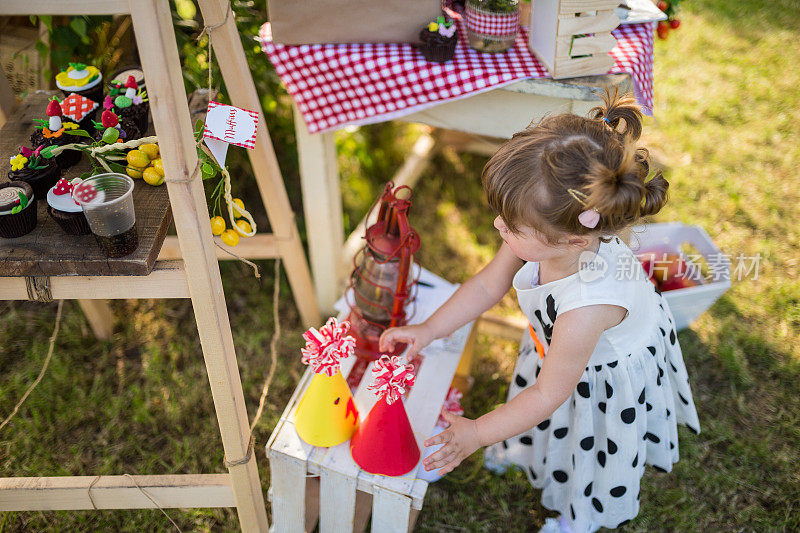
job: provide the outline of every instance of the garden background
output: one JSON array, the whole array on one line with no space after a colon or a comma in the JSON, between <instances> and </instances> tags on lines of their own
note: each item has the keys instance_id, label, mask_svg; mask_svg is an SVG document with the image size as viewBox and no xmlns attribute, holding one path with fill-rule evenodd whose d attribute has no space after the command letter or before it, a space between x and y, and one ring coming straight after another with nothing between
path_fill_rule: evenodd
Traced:
<instances>
[{"instance_id":1,"label":"garden background","mask_svg":"<svg viewBox=\"0 0 800 533\"><path fill-rule=\"evenodd\" d=\"M681 3L682 26L655 47L655 118L647 120L643 141L671 184L669 204L653 221L680 221L702 225L726 254L762 257L757 278L739 281L690 328L679 334L701 420L699 437L680 429L681 460L670 475L648 469L643 480L641 515L623 530L767 531L800 529L800 302L799 124L800 87L800 20L794 0L694 0ZM42 382L0 436L0 476L224 472L221 444L189 300L132 300L112 302L118 320L112 342L96 341L75 301L65 302L64 319L51 365ZM417 259L426 268L461 283L491 258L499 243L478 182L486 158L445 149L438 152L416 186L411 217L424 242ZM498 477L483 469L479 452L443 480L431 486L416 527L421 531L536 530L551 513L540 507L538 494L517 470ZM423 126L387 123L337 133L347 234L407 155ZM268 345L273 331L271 261L260 261L265 277L255 281L247 265L223 261L221 269L248 409L252 418L268 368ZM45 358L57 304L0 301L0 418L5 416L37 375ZM253 38L266 17L264 1L233 1L242 38L294 210L302 212L290 99ZM264 445L301 374L302 329L284 277L280 307L282 324L277 375L255 434L261 479L265 494L270 480ZM0 513L0 532L55 530L167 531L173 528L159 510ZM52 58L55 68L74 58L100 61L108 69L115 59L114 32L121 22L101 17L79 17L51 22ZM475 386L464 402L467 417L476 417L504 401L518 345L480 335L474 368ZM206 85L208 60L191 0L178 0L173 8L187 91ZM234 509L171 510L166 511L184 530L229 531L239 528ZM232 150L230 158L235 192L254 208L261 201L241 150ZM520 314L512 294L502 302L500 313Z\"/></svg>"}]
</instances>

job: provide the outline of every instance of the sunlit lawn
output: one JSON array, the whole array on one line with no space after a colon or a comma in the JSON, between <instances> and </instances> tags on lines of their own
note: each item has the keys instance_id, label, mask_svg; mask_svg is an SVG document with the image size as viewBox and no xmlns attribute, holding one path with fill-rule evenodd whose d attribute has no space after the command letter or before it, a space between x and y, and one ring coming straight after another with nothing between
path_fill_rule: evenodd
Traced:
<instances>
[{"instance_id":1,"label":"sunlit lawn","mask_svg":"<svg viewBox=\"0 0 800 533\"><path fill-rule=\"evenodd\" d=\"M672 185L670 203L655 219L700 223L727 254L762 257L758 278L739 282L689 330L679 335L691 376L703 432L698 437L681 430L681 460L671 474L645 473L640 515L626 530L762 531L800 529L800 285L798 280L800 233L799 125L800 83L797 6L792 2L733 2L705 0L684 3L682 27L656 46L656 118L648 123L645 140ZM0 475L7 476L223 472L221 445L189 301L114 301L118 328L112 343L95 342L75 302L65 303L64 321L50 369L13 422L0 432ZM437 154L416 188L412 218L424 241L419 260L425 267L461 282L490 258L498 243L477 181L486 158L444 150ZM522 474L512 471L499 478L482 469L478 453L444 480L431 486L417 525L421 531L476 530L519 531L536 529L548 515ZM271 335L272 262L261 262L264 279L257 283L246 266L227 262L221 267L250 417L254 413L268 365L267 348ZM389 124L338 136L348 229L357 223L384 180L391 176L419 132L415 127ZM0 418L6 414L37 374L44 359L56 304L0 302ZM158 511L0 513L0 531L80 530L169 531L171 523ZM284 280L280 311L285 332L280 343L280 367L256 436L261 481L266 495L270 474L263 448L300 375L301 326ZM517 349L514 343L481 336L474 371L475 387L465 401L467 416L477 416L503 401ZM239 525L232 510L168 510L184 530L235 530ZM297 191L293 139L274 138L290 191ZM288 102L284 97L267 121L287 121ZM518 313L510 296L500 312Z\"/></svg>"}]
</instances>

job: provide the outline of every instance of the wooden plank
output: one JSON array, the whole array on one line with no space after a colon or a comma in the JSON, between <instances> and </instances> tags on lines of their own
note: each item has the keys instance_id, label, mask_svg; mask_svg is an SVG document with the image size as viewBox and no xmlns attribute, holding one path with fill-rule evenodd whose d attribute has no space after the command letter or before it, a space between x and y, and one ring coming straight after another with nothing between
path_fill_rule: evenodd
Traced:
<instances>
[{"instance_id":1,"label":"wooden plank","mask_svg":"<svg viewBox=\"0 0 800 533\"><path fill-rule=\"evenodd\" d=\"M601 10L612 10L618 6L619 2L618 0L559 0L559 12L565 14L586 13Z\"/></svg>"},{"instance_id":2,"label":"wooden plank","mask_svg":"<svg viewBox=\"0 0 800 533\"><path fill-rule=\"evenodd\" d=\"M189 298L189 291L183 261L158 261L152 272L146 276L56 276L48 278L53 299L126 299L149 298ZM28 300L28 295L25 277L0 277L0 300Z\"/></svg>"},{"instance_id":3,"label":"wooden plank","mask_svg":"<svg viewBox=\"0 0 800 533\"><path fill-rule=\"evenodd\" d=\"M241 43L234 16L226 17L229 1L211 0L200 0L199 5L206 25L225 23L210 33L214 53L223 76L228 82L226 88L232 104L258 112L259 126L254 150L246 150L251 161L256 181L285 265L285 270L304 325L309 327L320 322L320 311L309 268L301 241L263 114L261 110L261 105ZM338 219L328 221L332 226L335 220L341 220L341 214ZM339 237L340 243L344 237Z\"/></svg>"},{"instance_id":4,"label":"wooden plank","mask_svg":"<svg viewBox=\"0 0 800 533\"><path fill-rule=\"evenodd\" d=\"M293 109L304 209L309 245L310 260L318 302L323 313L330 313L343 288L343 284L341 252L344 242L340 185L334 136L332 132L309 134L306 125L295 104Z\"/></svg>"},{"instance_id":5,"label":"wooden plank","mask_svg":"<svg viewBox=\"0 0 800 533\"><path fill-rule=\"evenodd\" d=\"M184 474L180 475L132 475L33 477L0 478L0 511L68 510L115 509L151 509L156 507L147 494L163 508L214 507L231 507L235 505L228 474Z\"/></svg>"},{"instance_id":6,"label":"wooden plank","mask_svg":"<svg viewBox=\"0 0 800 533\"><path fill-rule=\"evenodd\" d=\"M490 311L486 311L481 317L478 326L479 333L499 337L516 342L519 341L527 330L528 326L527 320L521 317L507 316L499 315Z\"/></svg>"},{"instance_id":7,"label":"wooden plank","mask_svg":"<svg viewBox=\"0 0 800 533\"><path fill-rule=\"evenodd\" d=\"M234 461L249 457L246 462L229 468L240 524L244 531L268 531L268 522L254 453L248 453L250 433L242 388L216 254L208 221L208 208L201 178L190 179L197 164L197 156L169 4L164 0L131 0L133 25L150 97L153 117L159 140L176 229L185 263L189 287L226 459ZM242 79L227 79L227 86L242 83Z\"/></svg>"},{"instance_id":8,"label":"wooden plank","mask_svg":"<svg viewBox=\"0 0 800 533\"><path fill-rule=\"evenodd\" d=\"M615 62L614 58L609 54L598 55L580 58L567 58L559 59L556 64L556 68L553 76L559 78L566 78L591 74L606 71L612 68Z\"/></svg>"},{"instance_id":9,"label":"wooden plank","mask_svg":"<svg viewBox=\"0 0 800 533\"><path fill-rule=\"evenodd\" d=\"M619 26L620 21L617 15L612 11L600 11L595 15L578 17L566 15L559 15L557 35L562 36L589 33L596 33L610 31Z\"/></svg>"},{"instance_id":10,"label":"wooden plank","mask_svg":"<svg viewBox=\"0 0 800 533\"><path fill-rule=\"evenodd\" d=\"M279 256L279 250L276 241L275 236L271 234L257 234L252 237L246 238L241 238L239 245L235 247L231 248L224 244L219 237L214 237L215 241L225 248L221 249L217 247L216 252L217 258L221 260L232 259L237 259L233 256L227 253L224 249L229 249L234 253L249 259L270 259ZM177 236L167 236L158 256L158 260L169 259L181 259L181 255L180 248Z\"/></svg>"},{"instance_id":11,"label":"wooden plank","mask_svg":"<svg viewBox=\"0 0 800 533\"><path fill-rule=\"evenodd\" d=\"M153 187L140 180L135 180L133 198L135 209L139 246L132 254L121 258L108 258L97 243L93 235L74 236L65 234L58 225L47 213L47 199L37 199L37 210L38 224L30 234L14 239L0 239L0 276L87 275L95 276L110 275L124 275L137 276L146 275L152 270L171 220L170 206L166 186ZM14 111L9 120L0 131L0 154L13 154L19 145L30 146L30 135L34 129L33 119L43 117L47 102L52 95L64 95L59 91L38 91L29 95ZM65 172L64 177L70 179L79 175L91 167L85 156L80 163ZM0 162L0 182L8 181L7 175L10 168L9 157L1 157Z\"/></svg>"},{"instance_id":12,"label":"wooden plank","mask_svg":"<svg viewBox=\"0 0 800 533\"><path fill-rule=\"evenodd\" d=\"M8 80L4 73L0 75L0 129L12 114L17 104L17 100L8 82Z\"/></svg>"},{"instance_id":13,"label":"wooden plank","mask_svg":"<svg viewBox=\"0 0 800 533\"><path fill-rule=\"evenodd\" d=\"M351 533L354 528L354 524L356 500L356 478L345 476L332 470L323 467L320 478L321 483L320 492L320 533Z\"/></svg>"},{"instance_id":14,"label":"wooden plank","mask_svg":"<svg viewBox=\"0 0 800 533\"><path fill-rule=\"evenodd\" d=\"M393 491L384 489L376 486L373 495L372 531L378 533L405 533L409 530L409 526L411 510L411 498Z\"/></svg>"},{"instance_id":15,"label":"wooden plank","mask_svg":"<svg viewBox=\"0 0 800 533\"><path fill-rule=\"evenodd\" d=\"M3 0L0 4L0 15L104 15L125 14L130 12L130 6L127 0L83 0L77 1L51 0Z\"/></svg>"},{"instance_id":16,"label":"wooden plank","mask_svg":"<svg viewBox=\"0 0 800 533\"><path fill-rule=\"evenodd\" d=\"M272 512L273 526L271 530L277 533L303 533L305 529L305 523L306 469L304 461L286 455L270 449L269 455L272 503Z\"/></svg>"},{"instance_id":17,"label":"wooden plank","mask_svg":"<svg viewBox=\"0 0 800 533\"><path fill-rule=\"evenodd\" d=\"M593 36L576 37L572 36L561 36L557 38L556 53L556 62L560 61L564 58L586 55L597 54L604 54L611 51L617 44L616 38L609 32L597 34Z\"/></svg>"},{"instance_id":18,"label":"wooden plank","mask_svg":"<svg viewBox=\"0 0 800 533\"><path fill-rule=\"evenodd\" d=\"M113 333L114 318L114 314L106 300L97 299L93 300L81 299L78 302L96 338L105 341L110 339Z\"/></svg>"}]
</instances>

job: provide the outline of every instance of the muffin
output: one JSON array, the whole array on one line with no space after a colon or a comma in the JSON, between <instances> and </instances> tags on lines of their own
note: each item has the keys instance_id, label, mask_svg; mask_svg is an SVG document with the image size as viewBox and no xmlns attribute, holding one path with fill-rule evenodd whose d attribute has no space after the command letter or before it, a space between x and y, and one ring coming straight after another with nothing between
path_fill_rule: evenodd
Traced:
<instances>
[{"instance_id":1,"label":"muffin","mask_svg":"<svg viewBox=\"0 0 800 533\"><path fill-rule=\"evenodd\" d=\"M102 74L95 66L88 66L82 63L69 63L69 67L65 70L56 75L56 85L67 96L71 93L76 93L92 100L99 104L102 104L103 94Z\"/></svg>"},{"instance_id":2,"label":"muffin","mask_svg":"<svg viewBox=\"0 0 800 533\"><path fill-rule=\"evenodd\" d=\"M27 183L22 181L12 181L0 184L0 237L7 238L15 238L20 237L30 232L35 228L37 221L36 197L34 195L32 187Z\"/></svg>"},{"instance_id":3,"label":"muffin","mask_svg":"<svg viewBox=\"0 0 800 533\"><path fill-rule=\"evenodd\" d=\"M452 19L443 16L439 16L436 21L430 23L420 31L418 48L426 60L434 62L443 63L452 59L454 55L458 39L456 31L456 26Z\"/></svg>"},{"instance_id":4,"label":"muffin","mask_svg":"<svg viewBox=\"0 0 800 533\"><path fill-rule=\"evenodd\" d=\"M93 124L99 104L95 101L75 93L72 93L60 102L63 116L77 123L82 130L90 131Z\"/></svg>"},{"instance_id":5,"label":"muffin","mask_svg":"<svg viewBox=\"0 0 800 533\"><path fill-rule=\"evenodd\" d=\"M8 173L9 181L23 181L29 183L33 189L33 193L37 198L41 198L45 196L49 188L53 186L58 180L61 174L61 170L55 159L46 159L40 155L41 146L35 150L24 147L20 147L18 153L14 156L10 158L11 168Z\"/></svg>"},{"instance_id":6,"label":"muffin","mask_svg":"<svg viewBox=\"0 0 800 533\"><path fill-rule=\"evenodd\" d=\"M64 119L61 107L56 100L50 100L46 110L47 120L35 120L40 124L30 137L31 142L34 147L61 146L74 143L85 143L85 131L80 129L76 122ZM66 169L76 164L81 159L82 153L78 150L65 150L55 157L60 169ZM76 134L79 130L82 134Z\"/></svg>"},{"instance_id":7,"label":"muffin","mask_svg":"<svg viewBox=\"0 0 800 533\"><path fill-rule=\"evenodd\" d=\"M112 97L113 99L113 110L121 119L125 118L133 120L141 132L146 132L148 124L149 103L146 91L139 88L137 83L133 75L129 75L125 83L124 92Z\"/></svg>"},{"instance_id":8,"label":"muffin","mask_svg":"<svg viewBox=\"0 0 800 533\"><path fill-rule=\"evenodd\" d=\"M96 129L94 136L95 140L111 144L118 142L125 142L141 138L141 133L135 122L131 119L118 117L114 112L109 109L105 109L101 115L101 123L95 123Z\"/></svg>"},{"instance_id":9,"label":"muffin","mask_svg":"<svg viewBox=\"0 0 800 533\"><path fill-rule=\"evenodd\" d=\"M78 205L72 197L71 191L73 186L80 182L80 178L74 178L71 183L62 178L57 184L48 191L46 195L48 206L47 210L49 215L56 221L65 233L72 235L83 235L91 233L87 220L80 205Z\"/></svg>"}]
</instances>

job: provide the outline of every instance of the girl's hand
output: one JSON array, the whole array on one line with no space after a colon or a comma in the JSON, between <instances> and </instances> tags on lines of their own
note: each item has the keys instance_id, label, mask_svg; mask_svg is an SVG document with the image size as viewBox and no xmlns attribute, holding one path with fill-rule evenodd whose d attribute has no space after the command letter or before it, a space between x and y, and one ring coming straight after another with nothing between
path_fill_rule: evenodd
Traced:
<instances>
[{"instance_id":1,"label":"girl's hand","mask_svg":"<svg viewBox=\"0 0 800 533\"><path fill-rule=\"evenodd\" d=\"M435 339L428 325L424 323L423 324L392 328L386 330L381 336L379 342L379 347L382 352L390 352L394 350L396 343L406 343L410 345L406 356L409 359L413 358L420 350L428 345Z\"/></svg>"},{"instance_id":2,"label":"girl's hand","mask_svg":"<svg viewBox=\"0 0 800 533\"><path fill-rule=\"evenodd\" d=\"M424 442L425 447L446 443L443 447L424 460L423 464L426 471L441 467L438 473L441 477L450 472L469 456L481 447L477 429L476 421L461 417L445 411L442 415L451 426L437 435Z\"/></svg>"}]
</instances>

